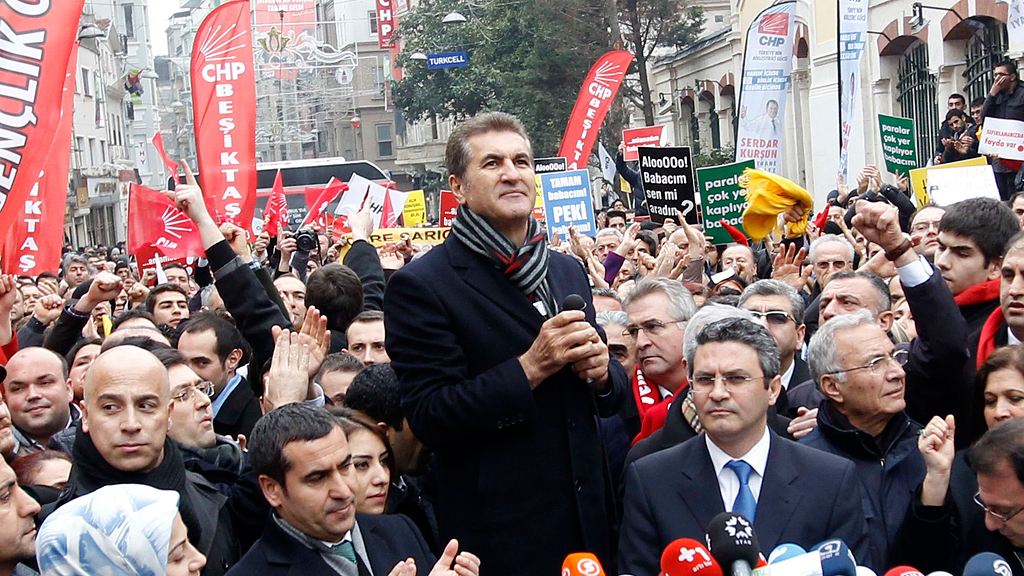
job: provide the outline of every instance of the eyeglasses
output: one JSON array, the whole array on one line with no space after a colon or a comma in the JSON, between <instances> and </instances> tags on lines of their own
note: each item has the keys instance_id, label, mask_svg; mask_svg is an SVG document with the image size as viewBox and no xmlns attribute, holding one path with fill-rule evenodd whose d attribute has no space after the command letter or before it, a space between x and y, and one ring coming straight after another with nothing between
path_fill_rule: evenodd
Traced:
<instances>
[{"instance_id":1,"label":"eyeglasses","mask_svg":"<svg viewBox=\"0 0 1024 576\"><path fill-rule=\"evenodd\" d=\"M867 369L872 373L877 373L887 366L888 362L894 362L902 367L908 362L909 354L907 350L899 349L890 354L886 354L875 358L866 364L850 368L826 372L823 374L838 374L863 369Z\"/></svg>"},{"instance_id":2,"label":"eyeglasses","mask_svg":"<svg viewBox=\"0 0 1024 576\"><path fill-rule=\"evenodd\" d=\"M764 312L752 310L747 310L753 315L761 319L767 319L767 323L773 325L784 325L791 320L796 324L796 320L788 313L781 311L764 311Z\"/></svg>"},{"instance_id":3,"label":"eyeglasses","mask_svg":"<svg viewBox=\"0 0 1024 576\"><path fill-rule=\"evenodd\" d=\"M194 397L195 392L201 392L208 397L213 397L215 388L213 383L209 381L200 381L202 382L188 384L183 387L178 393L172 396L172 401L183 402L191 401Z\"/></svg>"},{"instance_id":4,"label":"eyeglasses","mask_svg":"<svg viewBox=\"0 0 1024 576\"><path fill-rule=\"evenodd\" d=\"M691 386L694 392L699 393L706 393L711 391L714 387L717 381L721 381L727 390L732 391L745 386L750 382L757 380L763 380L765 376L756 377L737 375L728 375L719 377L703 376L698 376L691 379Z\"/></svg>"},{"instance_id":5,"label":"eyeglasses","mask_svg":"<svg viewBox=\"0 0 1024 576\"><path fill-rule=\"evenodd\" d=\"M1005 524L1007 523L1021 512L1024 511L1024 507L1023 507L1012 513L1007 515L1000 514L995 512L986 506L980 499L980 491L973 496L974 502L988 514Z\"/></svg>"},{"instance_id":6,"label":"eyeglasses","mask_svg":"<svg viewBox=\"0 0 1024 576\"><path fill-rule=\"evenodd\" d=\"M827 270L831 268L834 268L838 270L845 269L850 263L845 260L837 260L833 261L821 261L815 263L815 267L821 270Z\"/></svg>"},{"instance_id":7,"label":"eyeglasses","mask_svg":"<svg viewBox=\"0 0 1024 576\"><path fill-rule=\"evenodd\" d=\"M649 337L655 337L663 333L666 327L671 324L675 324L687 321L683 320L678 320L666 322L662 322L658 320L650 320L638 326L634 325L627 326L623 332L623 336L627 336L635 340L641 330L646 333Z\"/></svg>"},{"instance_id":8,"label":"eyeglasses","mask_svg":"<svg viewBox=\"0 0 1024 576\"><path fill-rule=\"evenodd\" d=\"M922 232L926 232L932 229L939 231L939 221L934 222L920 222L912 226L911 231L919 233Z\"/></svg>"}]
</instances>

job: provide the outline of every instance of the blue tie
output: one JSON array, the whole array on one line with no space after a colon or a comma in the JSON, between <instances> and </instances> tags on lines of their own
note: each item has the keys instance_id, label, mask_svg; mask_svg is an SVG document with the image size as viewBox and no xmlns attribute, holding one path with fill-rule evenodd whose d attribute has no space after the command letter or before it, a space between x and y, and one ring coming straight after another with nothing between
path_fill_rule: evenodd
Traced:
<instances>
[{"instance_id":1,"label":"blue tie","mask_svg":"<svg viewBox=\"0 0 1024 576\"><path fill-rule=\"evenodd\" d=\"M734 460L725 465L735 473L740 483L739 491L732 506L732 512L741 514L752 523L754 522L756 507L756 502L749 486L749 479L753 469L749 464L742 460Z\"/></svg>"}]
</instances>

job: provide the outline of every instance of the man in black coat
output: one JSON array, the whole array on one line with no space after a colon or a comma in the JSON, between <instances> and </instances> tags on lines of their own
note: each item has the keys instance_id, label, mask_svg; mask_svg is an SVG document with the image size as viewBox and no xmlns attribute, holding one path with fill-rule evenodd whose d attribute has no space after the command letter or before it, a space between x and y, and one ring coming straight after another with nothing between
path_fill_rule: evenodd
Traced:
<instances>
[{"instance_id":1,"label":"man in black coat","mask_svg":"<svg viewBox=\"0 0 1024 576\"><path fill-rule=\"evenodd\" d=\"M249 445L251 459L265 497L275 510L261 537L229 573L233 575L259 575L350 576L397 574L401 576L478 576L480 563L477 557L467 552L458 553L458 543L450 542L437 563L419 532L410 520L402 516L356 514L354 495L348 484L354 475L348 443L339 421L326 411L301 404L290 404L270 412L257 424Z\"/></svg>"},{"instance_id":2,"label":"man in black coat","mask_svg":"<svg viewBox=\"0 0 1024 576\"><path fill-rule=\"evenodd\" d=\"M989 117L1017 120L1024 120L1024 86L1021 85L1016 64L1013 60L1004 60L995 65L993 72L994 81L981 109L982 122ZM1014 182L1016 171L999 161L995 161L993 165L1002 200L1008 200L1014 191Z\"/></svg>"},{"instance_id":3,"label":"man in black coat","mask_svg":"<svg viewBox=\"0 0 1024 576\"><path fill-rule=\"evenodd\" d=\"M574 259L547 250L545 235L531 215L536 193L531 144L520 122L508 114L488 113L461 124L449 138L446 155L450 186L461 206L448 240L391 276L385 295L386 346L402 390L402 408L416 437L434 450L438 469L439 504L436 511L442 540L454 537L480 557L490 575L557 573L566 554L593 551L610 572L614 518L613 490L596 418L615 414L627 394L625 370L612 358L597 328L586 273ZM561 311L561 304L571 293L582 297L586 309Z\"/></svg>"}]
</instances>

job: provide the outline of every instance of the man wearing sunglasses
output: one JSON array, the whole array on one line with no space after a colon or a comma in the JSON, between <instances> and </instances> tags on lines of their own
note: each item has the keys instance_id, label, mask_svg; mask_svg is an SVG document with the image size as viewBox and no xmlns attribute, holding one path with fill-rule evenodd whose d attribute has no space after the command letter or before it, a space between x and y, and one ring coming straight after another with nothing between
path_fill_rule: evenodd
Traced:
<instances>
[{"instance_id":1,"label":"man wearing sunglasses","mask_svg":"<svg viewBox=\"0 0 1024 576\"><path fill-rule=\"evenodd\" d=\"M857 557L859 562L878 571L887 569L895 564L891 552L916 488L925 476L925 463L916 445L921 426L906 415L904 364L908 356L908 350L897 348L869 311L861 310L852 314L837 315L823 324L812 338L808 350L808 361L813 375L826 399L818 406L817 426L799 442L848 459L856 465L864 509L871 511L867 519L870 547L870 558Z\"/></svg>"}]
</instances>

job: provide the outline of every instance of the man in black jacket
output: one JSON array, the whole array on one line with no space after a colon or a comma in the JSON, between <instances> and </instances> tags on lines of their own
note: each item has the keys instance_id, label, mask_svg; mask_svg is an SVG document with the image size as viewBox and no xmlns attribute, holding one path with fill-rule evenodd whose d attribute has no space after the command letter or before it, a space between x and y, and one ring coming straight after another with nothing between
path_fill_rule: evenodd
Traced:
<instances>
[{"instance_id":1,"label":"man in black jacket","mask_svg":"<svg viewBox=\"0 0 1024 576\"><path fill-rule=\"evenodd\" d=\"M348 483L353 472L347 439L339 421L325 411L300 404L292 404L271 411L257 425L250 443L250 454L264 495L275 510L260 539L229 574L236 576L260 575L353 576L395 574L402 576L478 576L480 560L469 552L458 552L458 542L450 542L439 560L435 561L418 530L404 516L355 514L354 497Z\"/></svg>"},{"instance_id":2,"label":"man in black jacket","mask_svg":"<svg viewBox=\"0 0 1024 576\"><path fill-rule=\"evenodd\" d=\"M980 112L983 121L990 117L1017 120L1024 120L1024 86L1020 84L1016 63L1011 60L1004 60L995 65L993 73L994 81ZM1004 201L1010 197L1014 190L1014 181L1017 171L997 160L993 164L994 169L1001 196Z\"/></svg>"}]
</instances>

